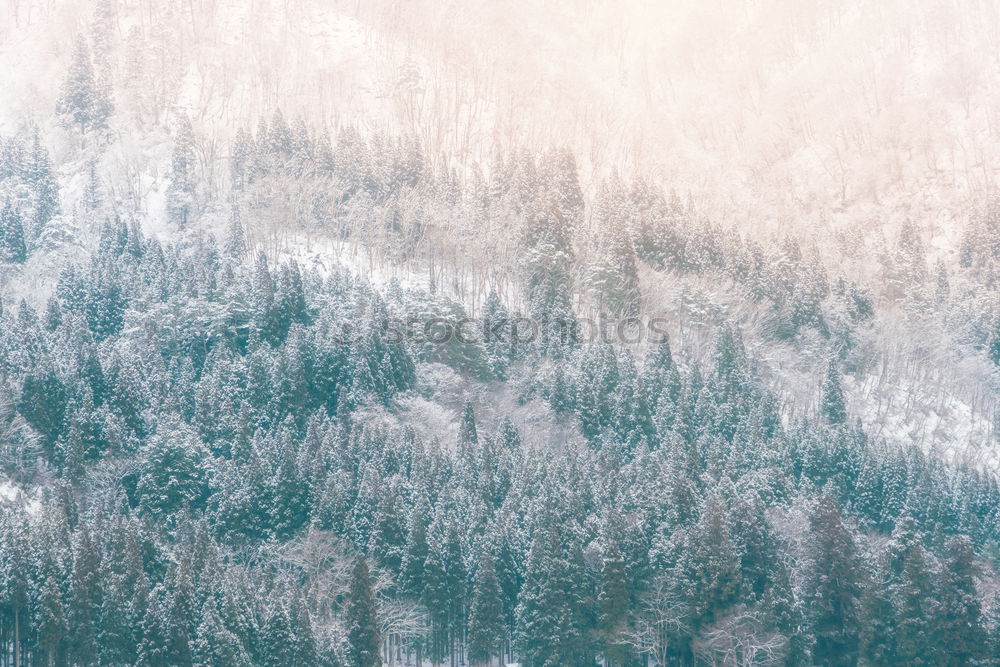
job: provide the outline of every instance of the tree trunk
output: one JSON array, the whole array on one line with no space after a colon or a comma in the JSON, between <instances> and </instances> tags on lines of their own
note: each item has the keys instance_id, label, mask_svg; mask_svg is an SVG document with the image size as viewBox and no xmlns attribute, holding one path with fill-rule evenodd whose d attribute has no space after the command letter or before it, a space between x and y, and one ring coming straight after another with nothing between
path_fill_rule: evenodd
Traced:
<instances>
[{"instance_id":1,"label":"tree trunk","mask_svg":"<svg viewBox=\"0 0 1000 667\"><path fill-rule=\"evenodd\" d=\"M14 612L14 667L20 667L20 661L19 622L19 610L15 605Z\"/></svg>"}]
</instances>

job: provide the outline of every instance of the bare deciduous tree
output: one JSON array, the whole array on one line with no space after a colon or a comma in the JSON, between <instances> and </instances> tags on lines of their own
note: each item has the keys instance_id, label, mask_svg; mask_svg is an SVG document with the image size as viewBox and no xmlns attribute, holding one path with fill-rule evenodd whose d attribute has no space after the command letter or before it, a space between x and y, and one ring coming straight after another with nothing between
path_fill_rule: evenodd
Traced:
<instances>
[{"instance_id":1,"label":"bare deciduous tree","mask_svg":"<svg viewBox=\"0 0 1000 667\"><path fill-rule=\"evenodd\" d=\"M689 630L687 623L688 609L673 590L672 582L664 577L660 577L654 583L650 591L644 599L638 612L634 617L630 628L624 635L624 641L639 653L649 655L653 660L655 665L666 665L669 649L673 646L675 639Z\"/></svg>"},{"instance_id":2,"label":"bare deciduous tree","mask_svg":"<svg viewBox=\"0 0 1000 667\"><path fill-rule=\"evenodd\" d=\"M310 528L305 534L281 548L280 557L282 561L300 570L306 579L304 590L307 601L315 622L324 623L332 623L332 615L337 602L347 590L350 572L354 556L353 548L343 539L327 531Z\"/></svg>"},{"instance_id":3,"label":"bare deciduous tree","mask_svg":"<svg viewBox=\"0 0 1000 667\"><path fill-rule=\"evenodd\" d=\"M729 667L742 667L752 665L775 665L783 662L788 641L785 636L768 628L760 611L740 605L732 613L710 625L701 632L693 644L694 655L706 664Z\"/></svg>"}]
</instances>

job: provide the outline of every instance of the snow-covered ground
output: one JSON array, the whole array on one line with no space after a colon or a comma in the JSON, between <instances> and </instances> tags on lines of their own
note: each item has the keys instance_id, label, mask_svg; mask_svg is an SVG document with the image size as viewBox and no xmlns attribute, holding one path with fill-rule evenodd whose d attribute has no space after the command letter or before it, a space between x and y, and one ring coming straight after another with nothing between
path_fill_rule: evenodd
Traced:
<instances>
[{"instance_id":1,"label":"snow-covered ground","mask_svg":"<svg viewBox=\"0 0 1000 667\"><path fill-rule=\"evenodd\" d=\"M41 506L41 500L34 494L27 492L9 479L7 480L0 480L0 512L3 508L15 505L21 505L30 513L36 512Z\"/></svg>"}]
</instances>

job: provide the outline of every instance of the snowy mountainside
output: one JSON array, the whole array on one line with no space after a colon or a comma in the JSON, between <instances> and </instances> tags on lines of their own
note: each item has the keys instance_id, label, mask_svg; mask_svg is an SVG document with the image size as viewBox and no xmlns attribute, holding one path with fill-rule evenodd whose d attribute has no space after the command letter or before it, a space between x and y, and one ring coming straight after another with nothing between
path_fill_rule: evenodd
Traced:
<instances>
[{"instance_id":1,"label":"snowy mountainside","mask_svg":"<svg viewBox=\"0 0 1000 667\"><path fill-rule=\"evenodd\" d=\"M39 5L10 1L0 57L12 96L0 113L0 126L10 133L30 122L41 123L60 178L63 217L77 244L93 243L97 235L72 213L84 193L83 163L95 160L113 212L140 218L147 232L166 239L176 234L166 212L171 139L177 113L189 114L198 134L197 172L209 198L195 228L221 235L224 228L227 161L237 126L253 127L277 107L331 129L352 125L366 132L390 130L419 136L432 163L443 153L486 169L497 141L543 146L558 141L577 150L584 189L592 193L611 167L642 173L697 199L699 214L749 235L794 234L807 243L838 250L819 253L832 278L848 275L874 285L885 276L878 258L893 250L899 226L914 221L929 264L938 259L954 265L966 220L991 188L989 93L988 61L969 57L991 42L995 17L985 5L971 15L920 3L901 20L901 6L812 7L787 15L759 2L721 20L714 11L683 4L612 13L597 3L575 12L571 4L553 3L544 9L518 5L510 16L498 15L488 2L390 8L379 3L212 2L188 11L128 2L115 4L109 66L119 112L109 119L113 138L106 151L78 153L76 140L41 110L55 107L58 88L39 83L60 78L71 55L71 35L92 33L93 11L71 3ZM988 364L962 359L954 403L912 405L914 392L893 390L921 382L919 368L893 369L900 379L887 385L875 359L895 355L898 309L877 295L882 332L875 334L850 390L866 422L916 421L883 431L898 440L958 440L961 448L987 446L993 439L997 381ZM40 305L55 281L54 261L35 256L26 268L25 289ZM258 240L298 255L295 246L331 247L321 234L309 232L301 244L293 231L260 234ZM423 281L433 265L377 269L370 258L353 266L367 274ZM788 379L791 400L806 407L815 401L816 388ZM946 367L953 338L946 334L928 356ZM466 298L474 309L485 295L482 284ZM450 21L453 29L427 33L425 25ZM346 245L348 258L367 255L352 243ZM617 129L603 128L592 115L608 119ZM887 406L906 403L899 418ZM715 104L735 94L740 104ZM802 355L806 341L789 353Z\"/></svg>"},{"instance_id":2,"label":"snowy mountainside","mask_svg":"<svg viewBox=\"0 0 1000 667\"><path fill-rule=\"evenodd\" d=\"M1000 664L1000 196L996 195L998 9L994 3L822 1L376 0L0 0L0 374L0 655L21 665L253 665L347 667L471 665Z\"/></svg>"}]
</instances>

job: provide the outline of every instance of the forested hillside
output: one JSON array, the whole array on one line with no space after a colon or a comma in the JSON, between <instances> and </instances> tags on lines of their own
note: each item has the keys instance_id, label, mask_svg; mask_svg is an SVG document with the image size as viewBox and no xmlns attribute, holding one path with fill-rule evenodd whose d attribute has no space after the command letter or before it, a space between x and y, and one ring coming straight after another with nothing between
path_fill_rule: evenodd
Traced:
<instances>
[{"instance_id":1,"label":"forested hillside","mask_svg":"<svg viewBox=\"0 0 1000 667\"><path fill-rule=\"evenodd\" d=\"M0 665L524 665L1000 665L1000 487L997 480L1000 379L1000 197L995 190L989 67L966 56L995 41L996 7L917 6L912 21L853 2L790 9L750 2L726 11L646 7L620 19L587 2L577 18L565 2L500 16L494 2L468 2L439 31L424 24L451 6L124 0L68 4L10 0L0 5L0 78L11 94L0 101ZM664 121L659 71L675 73L669 85L706 95L739 73L757 122L719 107L715 121L688 105ZM872 16L878 78L853 58L823 86L813 57ZM898 131L884 125L922 99L942 67L958 67L984 88L953 76L925 111L965 117L934 135L923 121ZM827 101L845 95L839 150L820 149L829 128L805 111L803 80ZM712 41L683 45L667 17L690 24L719 19ZM770 10L780 19L763 34L786 36L767 58L749 48ZM944 166L943 145L973 141L963 166ZM794 128L761 132L787 98ZM809 150L822 156L819 169L789 181ZM519 73L492 66L503 38ZM630 91L619 98L601 77L610 66ZM648 56L659 25L673 46ZM912 87L884 96L899 70ZM582 44L580 68L563 59ZM536 73L538 88L517 88Z\"/></svg>"}]
</instances>

